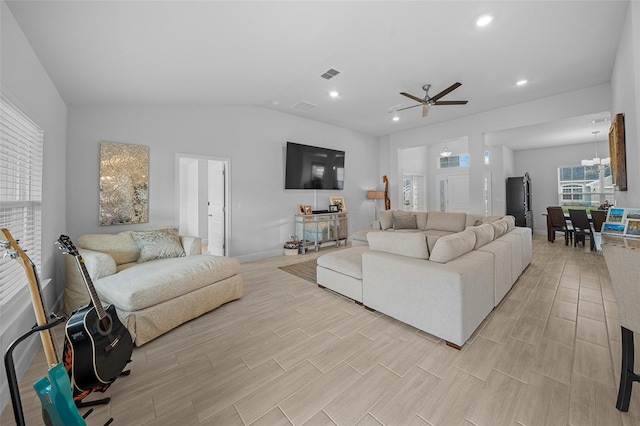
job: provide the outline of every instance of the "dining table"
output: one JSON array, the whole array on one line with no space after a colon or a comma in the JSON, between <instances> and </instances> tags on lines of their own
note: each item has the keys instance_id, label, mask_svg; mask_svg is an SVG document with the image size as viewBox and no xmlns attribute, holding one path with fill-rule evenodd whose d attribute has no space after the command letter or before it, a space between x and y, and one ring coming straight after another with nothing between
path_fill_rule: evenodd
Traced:
<instances>
[{"instance_id":1,"label":"dining table","mask_svg":"<svg viewBox=\"0 0 640 426\"><path fill-rule=\"evenodd\" d=\"M549 242L554 242L555 240L555 233L553 229L551 224L551 220L548 214L546 213L542 213L542 215L546 217L547 234L547 238ZM564 213L565 220L568 222L571 222L570 217L568 213ZM589 222L594 223L590 214L587 214L587 219L588 217Z\"/></svg>"}]
</instances>

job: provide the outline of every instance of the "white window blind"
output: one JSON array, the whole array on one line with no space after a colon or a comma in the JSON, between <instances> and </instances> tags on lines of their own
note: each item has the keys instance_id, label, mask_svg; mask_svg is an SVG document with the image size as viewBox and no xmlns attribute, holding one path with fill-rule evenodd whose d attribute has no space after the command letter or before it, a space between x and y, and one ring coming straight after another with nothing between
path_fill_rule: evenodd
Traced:
<instances>
[{"instance_id":1,"label":"white window blind","mask_svg":"<svg viewBox=\"0 0 640 426\"><path fill-rule=\"evenodd\" d=\"M26 253L40 271L41 257L41 212L42 190L43 130L5 98L0 95L0 227L8 229L14 239L19 240L19 245ZM16 294L19 289L28 285L22 266L16 260L6 257L0 260L0 306L6 303Z\"/></svg>"}]
</instances>

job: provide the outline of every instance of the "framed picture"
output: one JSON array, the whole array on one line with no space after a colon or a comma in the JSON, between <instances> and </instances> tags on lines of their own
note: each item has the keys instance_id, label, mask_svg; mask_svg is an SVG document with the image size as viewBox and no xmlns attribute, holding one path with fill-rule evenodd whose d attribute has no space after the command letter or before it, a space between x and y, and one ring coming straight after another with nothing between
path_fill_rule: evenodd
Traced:
<instances>
[{"instance_id":1,"label":"framed picture","mask_svg":"<svg viewBox=\"0 0 640 426\"><path fill-rule=\"evenodd\" d=\"M626 236L640 237L640 220L632 219L627 221L624 233L625 237Z\"/></svg>"},{"instance_id":2,"label":"framed picture","mask_svg":"<svg viewBox=\"0 0 640 426\"><path fill-rule=\"evenodd\" d=\"M626 219L625 210L624 208L619 208L614 207L610 208L607 215L606 222L616 222L621 223Z\"/></svg>"},{"instance_id":3,"label":"framed picture","mask_svg":"<svg viewBox=\"0 0 640 426\"><path fill-rule=\"evenodd\" d=\"M298 214L303 215L305 214L305 206L301 204L297 204L297 210Z\"/></svg>"},{"instance_id":4,"label":"framed picture","mask_svg":"<svg viewBox=\"0 0 640 426\"><path fill-rule=\"evenodd\" d=\"M602 227L602 233L611 234L616 234L621 235L624 233L625 229L625 223L611 222L605 222Z\"/></svg>"},{"instance_id":5,"label":"framed picture","mask_svg":"<svg viewBox=\"0 0 640 426\"><path fill-rule=\"evenodd\" d=\"M311 215L312 213L312 209L311 205L305 205L304 208L304 214L307 215Z\"/></svg>"},{"instance_id":6,"label":"framed picture","mask_svg":"<svg viewBox=\"0 0 640 426\"><path fill-rule=\"evenodd\" d=\"M640 220L640 209L635 209L627 208L626 210L625 208L626 215L626 219L629 220Z\"/></svg>"},{"instance_id":7,"label":"framed picture","mask_svg":"<svg viewBox=\"0 0 640 426\"><path fill-rule=\"evenodd\" d=\"M346 211L346 205L343 196L331 196L330 199L330 205L334 205L338 207L338 211L342 211L340 212Z\"/></svg>"},{"instance_id":8,"label":"framed picture","mask_svg":"<svg viewBox=\"0 0 640 426\"><path fill-rule=\"evenodd\" d=\"M618 113L613 119L609 129L609 144L610 164L613 181L619 191L627 191L626 155L625 139L624 116L622 113Z\"/></svg>"},{"instance_id":9,"label":"framed picture","mask_svg":"<svg viewBox=\"0 0 640 426\"><path fill-rule=\"evenodd\" d=\"M338 212L339 210L337 205L333 204L332 203L329 207L329 211L332 212Z\"/></svg>"}]
</instances>

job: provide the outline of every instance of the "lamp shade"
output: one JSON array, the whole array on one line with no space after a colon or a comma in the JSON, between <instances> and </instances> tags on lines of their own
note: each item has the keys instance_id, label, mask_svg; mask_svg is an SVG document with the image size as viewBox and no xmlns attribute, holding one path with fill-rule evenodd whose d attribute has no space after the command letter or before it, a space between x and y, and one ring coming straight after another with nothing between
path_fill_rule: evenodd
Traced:
<instances>
[{"instance_id":1,"label":"lamp shade","mask_svg":"<svg viewBox=\"0 0 640 426\"><path fill-rule=\"evenodd\" d=\"M370 191L367 191L367 199L384 199L384 191L381 191L374 190Z\"/></svg>"}]
</instances>

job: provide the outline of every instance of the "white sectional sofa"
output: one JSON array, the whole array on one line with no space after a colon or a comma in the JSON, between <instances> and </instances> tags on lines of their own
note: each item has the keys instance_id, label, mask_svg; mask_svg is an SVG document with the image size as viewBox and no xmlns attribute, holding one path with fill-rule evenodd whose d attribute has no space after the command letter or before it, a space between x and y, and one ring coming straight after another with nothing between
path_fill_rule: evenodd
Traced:
<instances>
[{"instance_id":1,"label":"white sectional sofa","mask_svg":"<svg viewBox=\"0 0 640 426\"><path fill-rule=\"evenodd\" d=\"M243 297L243 282L240 272L240 264L237 259L202 254L201 241L199 237L179 236L177 230L166 228L157 230L137 231L128 231L116 234L89 234L78 237L77 246L98 295L103 304L114 304L119 318L129 331L136 345L140 346L168 331L225 303ZM64 309L67 314L90 301L83 278L72 256L66 256L66 280L64 296Z\"/></svg>"},{"instance_id":2,"label":"white sectional sofa","mask_svg":"<svg viewBox=\"0 0 640 426\"><path fill-rule=\"evenodd\" d=\"M488 314L506 295L531 260L531 229L516 227L513 216L481 218L463 213L422 212L416 215L405 211L401 216L415 215L416 222L422 224L422 228L369 231L360 234L366 234L367 243L318 257L317 283L376 310L443 339L450 345L460 349ZM394 221L405 224L413 220ZM424 217L418 222L418 215Z\"/></svg>"}]
</instances>

